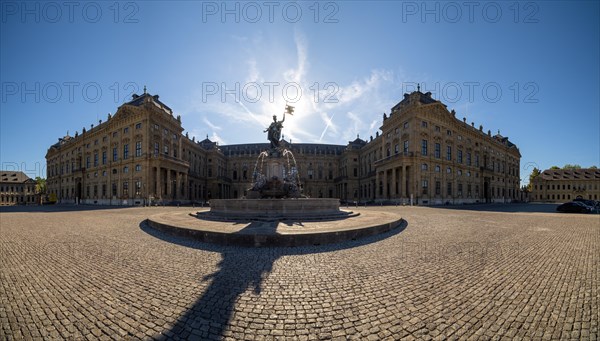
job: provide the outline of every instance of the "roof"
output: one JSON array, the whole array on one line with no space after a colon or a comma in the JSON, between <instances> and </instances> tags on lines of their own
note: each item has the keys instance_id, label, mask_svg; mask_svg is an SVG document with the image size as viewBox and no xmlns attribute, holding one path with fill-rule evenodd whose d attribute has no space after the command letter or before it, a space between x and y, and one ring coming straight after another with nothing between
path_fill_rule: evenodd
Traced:
<instances>
[{"instance_id":1,"label":"roof","mask_svg":"<svg viewBox=\"0 0 600 341\"><path fill-rule=\"evenodd\" d=\"M430 104L434 103L439 102L431 97L432 93L430 92L423 93L420 91L415 91L410 94L406 93L404 95L404 99L398 103L393 107L392 106L391 112L398 110L402 107L408 105L411 101L411 97L412 99L416 98L419 103L424 104Z\"/></svg>"},{"instance_id":2,"label":"roof","mask_svg":"<svg viewBox=\"0 0 600 341\"><path fill-rule=\"evenodd\" d=\"M24 173L20 171L6 171L2 170L1 172L0 170L0 182L5 183L24 183L28 181L29 180L30 180L34 181L30 178Z\"/></svg>"},{"instance_id":3,"label":"roof","mask_svg":"<svg viewBox=\"0 0 600 341\"><path fill-rule=\"evenodd\" d=\"M541 174L541 179L544 180L600 180L600 169L596 169L590 168L585 169L552 169L544 170Z\"/></svg>"},{"instance_id":4,"label":"roof","mask_svg":"<svg viewBox=\"0 0 600 341\"><path fill-rule=\"evenodd\" d=\"M161 106L169 112L172 113L172 109L165 104L159 100L159 95L153 95L153 96L146 92L145 92L141 95L133 94L132 96L132 100L124 104L127 104L125 105L139 106L143 105L144 102L145 104L145 99L149 97L153 101Z\"/></svg>"}]
</instances>

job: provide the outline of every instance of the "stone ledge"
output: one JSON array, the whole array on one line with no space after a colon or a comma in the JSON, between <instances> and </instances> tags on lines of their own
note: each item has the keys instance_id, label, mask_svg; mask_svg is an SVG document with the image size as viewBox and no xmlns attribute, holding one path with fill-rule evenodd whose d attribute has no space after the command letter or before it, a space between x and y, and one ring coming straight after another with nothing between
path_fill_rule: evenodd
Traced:
<instances>
[{"instance_id":1,"label":"stone ledge","mask_svg":"<svg viewBox=\"0 0 600 341\"><path fill-rule=\"evenodd\" d=\"M145 221L147 226L170 235L189 238L203 242L224 245L252 247L287 246L302 246L332 244L377 235L399 228L406 228L407 222L398 215L388 214L382 217L381 212L369 213L362 212L361 217L322 222L313 224L300 222L270 222L254 221L243 227L238 223L233 224L203 221L186 213L152 216Z\"/></svg>"}]
</instances>

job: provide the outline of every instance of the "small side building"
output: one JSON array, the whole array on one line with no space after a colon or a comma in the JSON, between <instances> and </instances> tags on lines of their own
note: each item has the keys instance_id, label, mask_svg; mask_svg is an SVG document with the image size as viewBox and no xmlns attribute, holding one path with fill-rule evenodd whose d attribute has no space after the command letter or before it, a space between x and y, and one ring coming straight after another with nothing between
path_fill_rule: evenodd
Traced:
<instances>
[{"instance_id":1,"label":"small side building","mask_svg":"<svg viewBox=\"0 0 600 341\"><path fill-rule=\"evenodd\" d=\"M36 181L28 177L25 173L18 171L8 171L2 170L0 173L0 205L7 206L29 204L36 204L36 191L35 193Z\"/></svg>"},{"instance_id":2,"label":"small side building","mask_svg":"<svg viewBox=\"0 0 600 341\"><path fill-rule=\"evenodd\" d=\"M600 169L590 168L584 169L549 169L545 170L538 176L533 179L532 184L531 201L559 203L571 201L574 199L579 198L590 200L600 200Z\"/></svg>"}]
</instances>

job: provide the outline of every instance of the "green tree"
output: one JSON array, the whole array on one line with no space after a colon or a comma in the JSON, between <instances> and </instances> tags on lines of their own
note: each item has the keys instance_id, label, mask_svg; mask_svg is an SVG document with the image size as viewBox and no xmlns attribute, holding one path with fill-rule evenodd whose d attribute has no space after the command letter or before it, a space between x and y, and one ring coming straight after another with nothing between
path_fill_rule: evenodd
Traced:
<instances>
[{"instance_id":1,"label":"green tree","mask_svg":"<svg viewBox=\"0 0 600 341\"><path fill-rule=\"evenodd\" d=\"M593 165L588 168L592 169L598 169L598 167L594 165Z\"/></svg>"},{"instance_id":2,"label":"green tree","mask_svg":"<svg viewBox=\"0 0 600 341\"><path fill-rule=\"evenodd\" d=\"M35 193L39 195L40 204L42 204L43 200L42 198L45 196L47 190L46 179L38 176L38 177L35 178L36 184L35 191L37 192Z\"/></svg>"},{"instance_id":3,"label":"green tree","mask_svg":"<svg viewBox=\"0 0 600 341\"><path fill-rule=\"evenodd\" d=\"M532 183L535 178L541 174L541 170L536 167L534 167L529 177L529 185L528 183L527 188L530 192L532 188Z\"/></svg>"},{"instance_id":4,"label":"green tree","mask_svg":"<svg viewBox=\"0 0 600 341\"><path fill-rule=\"evenodd\" d=\"M562 169L560 167L556 166L551 166L550 169L555 170Z\"/></svg>"},{"instance_id":5,"label":"green tree","mask_svg":"<svg viewBox=\"0 0 600 341\"><path fill-rule=\"evenodd\" d=\"M564 169L580 169L583 168L579 165L575 164L571 165L573 164L565 164L563 168Z\"/></svg>"}]
</instances>

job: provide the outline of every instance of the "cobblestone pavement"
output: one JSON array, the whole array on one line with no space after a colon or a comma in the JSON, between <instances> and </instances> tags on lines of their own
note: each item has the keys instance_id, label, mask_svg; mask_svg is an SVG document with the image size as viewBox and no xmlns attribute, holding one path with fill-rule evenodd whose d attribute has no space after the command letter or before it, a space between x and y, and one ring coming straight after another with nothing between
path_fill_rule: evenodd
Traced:
<instances>
[{"instance_id":1,"label":"cobblestone pavement","mask_svg":"<svg viewBox=\"0 0 600 341\"><path fill-rule=\"evenodd\" d=\"M144 227L140 222L147 216L170 208L77 209L54 207L29 209L35 212L13 212L4 208L0 215L0 339L224 339L247 340L278 339L316 340L455 339L587 339L599 339L600 215L580 215L549 213L518 213L414 207L370 207L363 210L398 210L408 222L407 229L368 239L329 246L294 248L246 248L220 247L169 237Z\"/></svg>"}]
</instances>

